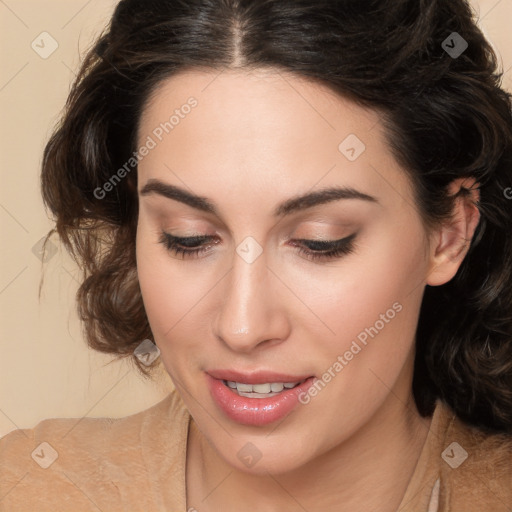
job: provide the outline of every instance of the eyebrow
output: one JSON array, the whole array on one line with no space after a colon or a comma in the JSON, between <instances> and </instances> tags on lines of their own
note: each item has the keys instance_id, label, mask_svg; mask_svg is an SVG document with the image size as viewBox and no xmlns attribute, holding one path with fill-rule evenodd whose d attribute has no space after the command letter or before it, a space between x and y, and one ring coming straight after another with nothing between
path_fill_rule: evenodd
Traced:
<instances>
[{"instance_id":1,"label":"eyebrow","mask_svg":"<svg viewBox=\"0 0 512 512\"><path fill-rule=\"evenodd\" d=\"M338 187L327 188L293 197L281 203L275 208L273 213L274 217L283 217L293 213L338 200L356 199L374 203L380 202L374 197L349 187ZM220 217L219 213L215 205L207 198L193 194L177 186L166 183L156 179L149 179L140 192L140 196L146 196L152 194L156 194L186 204L191 207L199 210Z\"/></svg>"}]
</instances>

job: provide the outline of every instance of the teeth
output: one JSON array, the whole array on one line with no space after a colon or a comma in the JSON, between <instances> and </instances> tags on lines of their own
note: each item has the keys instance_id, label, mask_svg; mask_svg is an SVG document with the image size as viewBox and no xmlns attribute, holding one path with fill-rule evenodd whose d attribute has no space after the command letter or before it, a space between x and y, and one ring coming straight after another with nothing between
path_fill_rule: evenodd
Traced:
<instances>
[{"instance_id":1,"label":"teeth","mask_svg":"<svg viewBox=\"0 0 512 512\"><path fill-rule=\"evenodd\" d=\"M253 386L248 384L238 383L236 383L236 387L239 392L252 392L253 390Z\"/></svg>"},{"instance_id":2,"label":"teeth","mask_svg":"<svg viewBox=\"0 0 512 512\"><path fill-rule=\"evenodd\" d=\"M252 385L233 381L224 381L227 385L230 388L237 391L242 396L246 396L253 397L257 394L265 395L265 397L272 396L286 389L290 389L305 381L290 383L265 383Z\"/></svg>"}]
</instances>

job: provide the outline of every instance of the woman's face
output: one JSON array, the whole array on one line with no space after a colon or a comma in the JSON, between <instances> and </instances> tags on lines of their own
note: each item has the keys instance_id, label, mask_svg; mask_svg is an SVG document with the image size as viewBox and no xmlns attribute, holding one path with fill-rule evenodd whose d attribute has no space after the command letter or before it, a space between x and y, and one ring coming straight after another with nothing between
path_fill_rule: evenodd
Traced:
<instances>
[{"instance_id":1,"label":"woman's face","mask_svg":"<svg viewBox=\"0 0 512 512\"><path fill-rule=\"evenodd\" d=\"M297 468L366 429L376 435L390 415L411 405L411 385L415 329L429 266L428 238L415 207L409 179L391 155L377 114L338 97L323 87L293 76L261 70L257 73L225 71L221 73L195 70L167 79L149 102L140 121L138 147L149 147L137 169L140 207L137 237L138 273L146 311L163 362L201 432L225 461L245 472L280 472ZM165 246L165 233L173 237L208 237L181 243L181 249L201 249L200 254L182 255ZM323 242L341 240L339 254L329 256ZM232 390L223 380L263 386ZM333 188L341 191L315 197L320 191ZM308 379L296 389L282 386ZM310 199L294 201L296 197L312 195ZM261 398L238 393L260 393Z\"/></svg>"}]
</instances>

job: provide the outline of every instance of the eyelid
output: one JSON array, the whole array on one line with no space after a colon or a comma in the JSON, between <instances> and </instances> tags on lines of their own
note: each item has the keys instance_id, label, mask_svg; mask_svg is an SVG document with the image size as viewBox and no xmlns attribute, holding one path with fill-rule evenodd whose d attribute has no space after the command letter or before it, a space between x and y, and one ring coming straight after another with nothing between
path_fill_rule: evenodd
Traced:
<instances>
[{"instance_id":1,"label":"eyelid","mask_svg":"<svg viewBox=\"0 0 512 512\"><path fill-rule=\"evenodd\" d=\"M357 236L357 232L355 232L350 235L343 237L339 239L311 238L295 238L291 240L294 242L300 242L312 244L316 244L320 246L327 248L351 241L353 239Z\"/></svg>"},{"instance_id":2,"label":"eyelid","mask_svg":"<svg viewBox=\"0 0 512 512\"><path fill-rule=\"evenodd\" d=\"M350 235L339 239L323 238L294 238L290 240L293 242L298 242L322 245L326 248L348 241L354 238L358 234L355 232ZM183 236L176 236L162 230L162 234L166 237L178 243L183 243L202 242L200 241L208 242L214 239L215 235L198 234Z\"/></svg>"},{"instance_id":3,"label":"eyelid","mask_svg":"<svg viewBox=\"0 0 512 512\"><path fill-rule=\"evenodd\" d=\"M335 240L326 240L294 239L292 245L297 246L297 254L303 254L306 259L320 263L326 262L330 260L339 259L344 255L350 254L355 251L354 240L358 236L358 232L355 232L350 235L341 239ZM199 243L202 241L207 242L216 237L208 235L182 237L177 237L162 230L159 242L165 246L169 252L173 253L177 256L181 253L182 259L191 258L198 258L200 254L209 253L210 247L208 243ZM305 249L304 244L309 245L309 247ZM218 239L214 244L220 243ZM302 242L302 244L297 244L297 242ZM187 243L192 245L187 247Z\"/></svg>"}]
</instances>

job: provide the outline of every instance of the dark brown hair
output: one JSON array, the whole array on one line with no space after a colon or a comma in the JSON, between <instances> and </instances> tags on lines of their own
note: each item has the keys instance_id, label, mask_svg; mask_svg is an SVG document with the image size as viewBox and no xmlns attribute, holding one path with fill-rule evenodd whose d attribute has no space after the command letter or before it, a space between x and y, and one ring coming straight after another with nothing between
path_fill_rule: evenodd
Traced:
<instances>
[{"instance_id":1,"label":"dark brown hair","mask_svg":"<svg viewBox=\"0 0 512 512\"><path fill-rule=\"evenodd\" d=\"M136 271L135 242L138 207L136 170L127 174L111 191L100 198L97 192L136 151L138 122L149 96L164 79L188 68L233 69L273 68L317 81L342 96L381 112L390 147L414 185L416 204L426 226L434 226L451 216L454 198L447 194L447 185L457 177L473 177L479 182L481 219L466 256L453 280L439 287L426 286L417 331L413 393L420 414L431 415L437 396L447 403L462 420L483 430L512 433L512 199L512 124L510 95L500 87L501 77L493 51L474 21L466 0L144 0L124 0L119 3L108 26L88 52L68 98L63 115L46 147L42 167L42 196L55 218L55 230L82 270L83 279L76 298L87 341L93 349L129 357L142 340L153 337L143 305ZM148 377L152 373L134 357L140 371Z\"/></svg>"}]
</instances>

